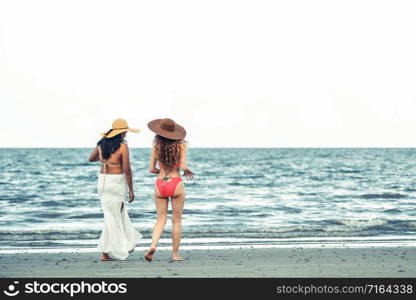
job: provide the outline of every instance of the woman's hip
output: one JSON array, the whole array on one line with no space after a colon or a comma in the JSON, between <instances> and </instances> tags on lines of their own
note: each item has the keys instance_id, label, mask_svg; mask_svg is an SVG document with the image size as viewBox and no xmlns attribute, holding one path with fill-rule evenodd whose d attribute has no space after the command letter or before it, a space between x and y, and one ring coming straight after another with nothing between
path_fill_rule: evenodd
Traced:
<instances>
[{"instance_id":1,"label":"woman's hip","mask_svg":"<svg viewBox=\"0 0 416 300\"><path fill-rule=\"evenodd\" d=\"M99 194L106 194L110 195L115 194L115 195L128 193L127 192L127 187L126 180L124 174L101 174L100 172L98 179L97 185L97 189Z\"/></svg>"}]
</instances>

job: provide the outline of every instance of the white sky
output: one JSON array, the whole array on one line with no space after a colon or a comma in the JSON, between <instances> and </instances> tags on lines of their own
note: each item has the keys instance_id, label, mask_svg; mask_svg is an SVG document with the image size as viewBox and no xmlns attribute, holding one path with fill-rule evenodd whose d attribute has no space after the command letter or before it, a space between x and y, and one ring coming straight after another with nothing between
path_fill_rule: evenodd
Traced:
<instances>
[{"instance_id":1,"label":"white sky","mask_svg":"<svg viewBox=\"0 0 416 300\"><path fill-rule=\"evenodd\" d=\"M130 126L141 129L142 133L128 135L129 145L136 147L149 147L153 136L145 126L151 119L171 117L188 130L187 139L192 147L416 147L414 135L416 122L416 1L333 1L260 1L213 1L86 1L34 1L2 0L0 4L0 147L93 147L99 138L99 133L109 129L114 118L126 118Z\"/></svg>"}]
</instances>

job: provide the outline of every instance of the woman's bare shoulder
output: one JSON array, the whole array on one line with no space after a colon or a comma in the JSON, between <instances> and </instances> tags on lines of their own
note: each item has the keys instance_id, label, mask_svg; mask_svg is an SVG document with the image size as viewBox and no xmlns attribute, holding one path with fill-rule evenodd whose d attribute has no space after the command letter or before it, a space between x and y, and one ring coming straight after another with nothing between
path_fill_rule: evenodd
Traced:
<instances>
[{"instance_id":1,"label":"woman's bare shoulder","mask_svg":"<svg viewBox=\"0 0 416 300\"><path fill-rule=\"evenodd\" d=\"M128 151L128 145L127 144L123 142L123 143L120 144L120 151L123 152Z\"/></svg>"}]
</instances>

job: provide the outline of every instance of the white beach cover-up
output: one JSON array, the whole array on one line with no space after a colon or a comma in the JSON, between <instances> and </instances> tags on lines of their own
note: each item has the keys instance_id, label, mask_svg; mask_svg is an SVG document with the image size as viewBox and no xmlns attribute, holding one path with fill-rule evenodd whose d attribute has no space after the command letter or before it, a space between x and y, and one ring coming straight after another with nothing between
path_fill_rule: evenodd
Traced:
<instances>
[{"instance_id":1,"label":"white beach cover-up","mask_svg":"<svg viewBox=\"0 0 416 300\"><path fill-rule=\"evenodd\" d=\"M126 259L133 250L138 241L142 236L133 226L128 215L126 205L124 204L127 194L127 184L124 174L105 174L99 173L97 188L104 215L104 222L101 235L98 244L98 249L102 252L106 253L112 258L122 260Z\"/></svg>"}]
</instances>

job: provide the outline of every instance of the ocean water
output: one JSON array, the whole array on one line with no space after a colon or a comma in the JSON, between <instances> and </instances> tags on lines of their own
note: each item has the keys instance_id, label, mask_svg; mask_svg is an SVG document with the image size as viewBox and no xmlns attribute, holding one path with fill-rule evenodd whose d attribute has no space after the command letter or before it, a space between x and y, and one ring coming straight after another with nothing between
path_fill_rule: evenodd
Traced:
<instances>
[{"instance_id":1,"label":"ocean water","mask_svg":"<svg viewBox=\"0 0 416 300\"><path fill-rule=\"evenodd\" d=\"M371 245L389 242L416 242L416 149L334 149L330 148L278 149L218 149L190 148L188 155L189 166L196 174L194 181L185 182L187 193L183 218L183 238L182 243L184 247L288 245L356 242ZM89 163L87 159L92 149L0 149L0 250L25 249L94 248L100 235L103 216L96 190L99 163ZM135 226L145 237L137 246L145 246L149 244L155 219L155 209L153 195L155 176L147 173L150 149L130 149L136 201L126 207ZM171 225L169 219L160 245L169 246Z\"/></svg>"}]
</instances>

